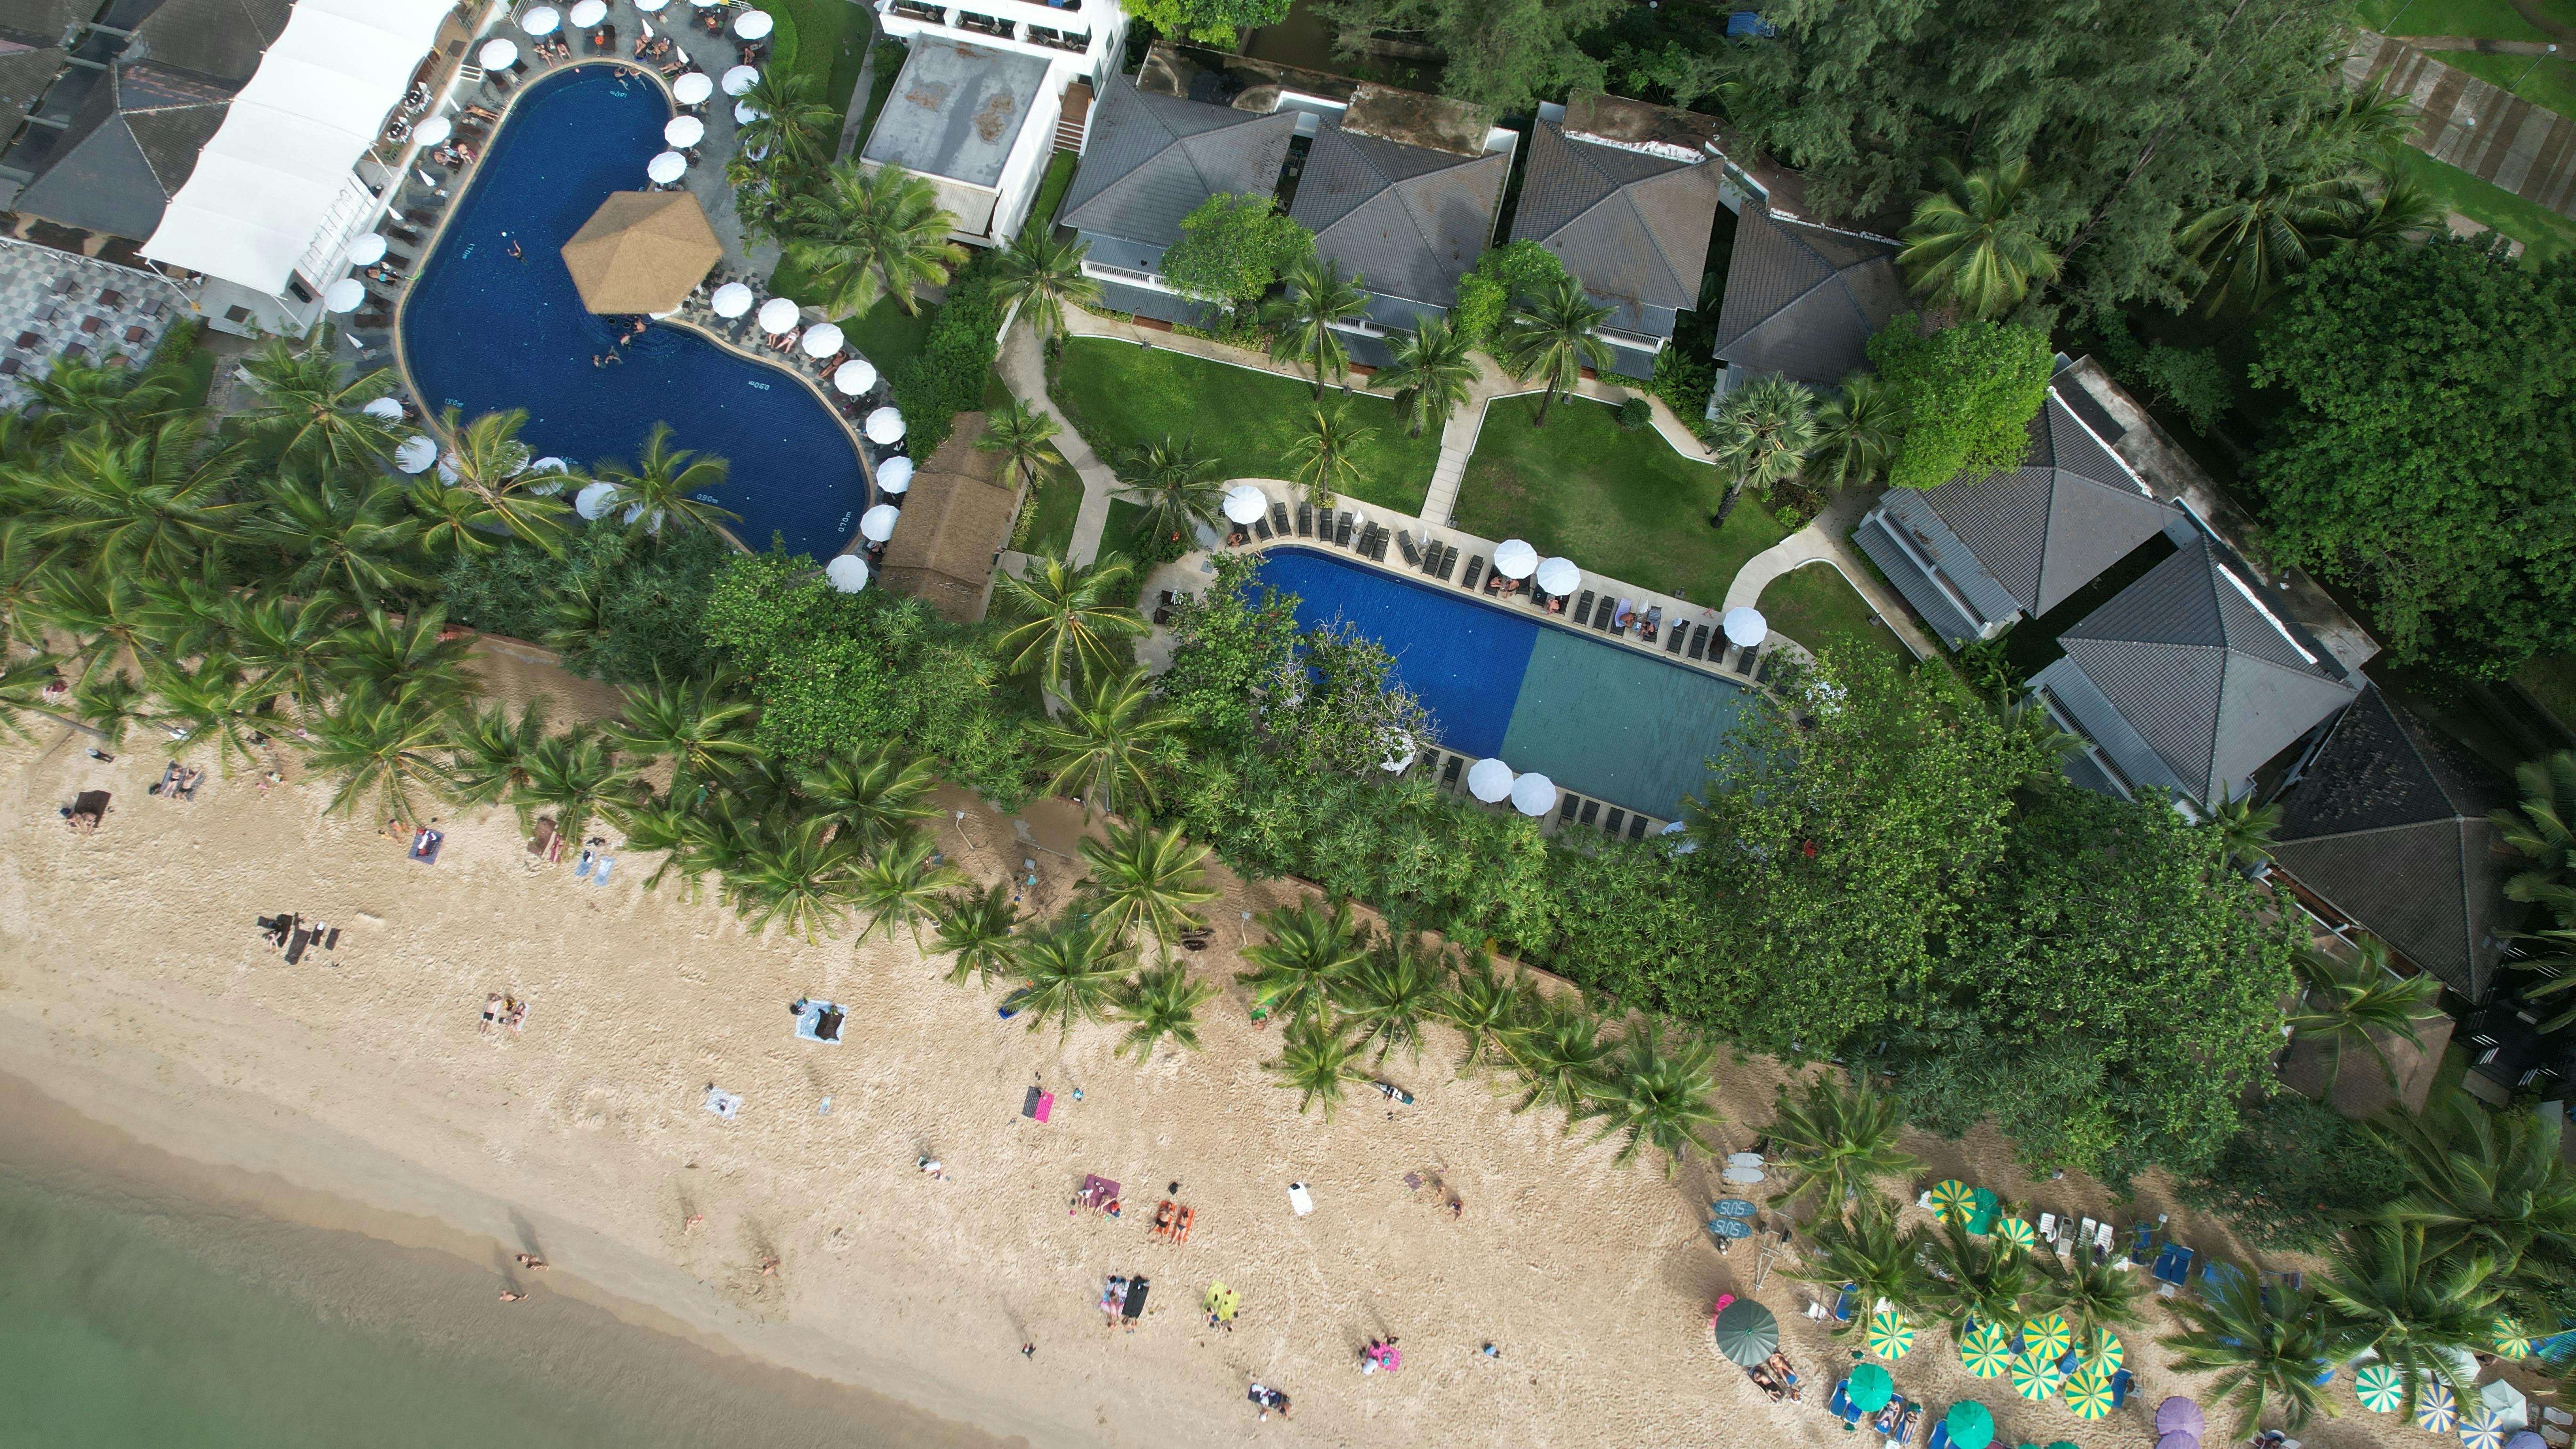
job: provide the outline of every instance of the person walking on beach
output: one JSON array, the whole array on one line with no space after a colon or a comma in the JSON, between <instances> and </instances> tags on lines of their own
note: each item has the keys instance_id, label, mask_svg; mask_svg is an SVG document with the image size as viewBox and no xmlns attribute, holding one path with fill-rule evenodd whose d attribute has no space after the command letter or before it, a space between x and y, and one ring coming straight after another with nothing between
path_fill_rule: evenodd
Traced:
<instances>
[{"instance_id":1,"label":"person walking on beach","mask_svg":"<svg viewBox=\"0 0 2576 1449\"><path fill-rule=\"evenodd\" d=\"M505 1288L498 1296L499 1301L505 1303L512 1303L523 1301L526 1295L515 1290Z\"/></svg>"}]
</instances>

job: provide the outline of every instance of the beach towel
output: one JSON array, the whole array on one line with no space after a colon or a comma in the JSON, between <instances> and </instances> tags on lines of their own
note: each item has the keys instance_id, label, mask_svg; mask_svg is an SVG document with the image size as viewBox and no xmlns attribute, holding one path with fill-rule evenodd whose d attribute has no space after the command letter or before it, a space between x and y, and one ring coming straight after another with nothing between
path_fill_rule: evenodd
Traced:
<instances>
[{"instance_id":1,"label":"beach towel","mask_svg":"<svg viewBox=\"0 0 2576 1449\"><path fill-rule=\"evenodd\" d=\"M575 875L576 879L585 880L589 877L597 861L597 852L586 847L578 858Z\"/></svg>"},{"instance_id":2,"label":"beach towel","mask_svg":"<svg viewBox=\"0 0 2576 1449\"><path fill-rule=\"evenodd\" d=\"M801 1003L793 1034L799 1039L825 1044L841 1045L845 1013L837 1004L811 1000Z\"/></svg>"},{"instance_id":3,"label":"beach towel","mask_svg":"<svg viewBox=\"0 0 2576 1449\"><path fill-rule=\"evenodd\" d=\"M1142 1276L1131 1279L1124 1297L1122 1313L1126 1319L1133 1320L1140 1319L1144 1311L1150 1287L1149 1280Z\"/></svg>"},{"instance_id":4,"label":"beach towel","mask_svg":"<svg viewBox=\"0 0 2576 1449\"><path fill-rule=\"evenodd\" d=\"M1293 1213L1300 1217L1308 1215L1314 1210L1314 1204L1305 1184L1300 1182L1289 1185L1288 1194Z\"/></svg>"},{"instance_id":5,"label":"beach towel","mask_svg":"<svg viewBox=\"0 0 2576 1449\"><path fill-rule=\"evenodd\" d=\"M424 827L418 831L408 853L410 860L427 865L435 865L443 844L443 833Z\"/></svg>"},{"instance_id":6,"label":"beach towel","mask_svg":"<svg viewBox=\"0 0 2576 1449\"><path fill-rule=\"evenodd\" d=\"M608 881L615 862L614 858L604 856L599 862L592 878L592 885L597 886L604 886Z\"/></svg>"},{"instance_id":7,"label":"beach towel","mask_svg":"<svg viewBox=\"0 0 2576 1449\"><path fill-rule=\"evenodd\" d=\"M1235 1318L1239 1305L1239 1294L1220 1281L1211 1283L1204 1297L1202 1307L1214 1322L1223 1323L1230 1322Z\"/></svg>"},{"instance_id":8,"label":"beach towel","mask_svg":"<svg viewBox=\"0 0 2576 1449\"><path fill-rule=\"evenodd\" d=\"M737 1116L743 1101L740 1095L722 1090L711 1083L707 1089L704 1105L707 1110L728 1121L732 1120Z\"/></svg>"},{"instance_id":9,"label":"beach towel","mask_svg":"<svg viewBox=\"0 0 2576 1449\"><path fill-rule=\"evenodd\" d=\"M1052 1094L1033 1086L1026 1091L1021 1114L1043 1124L1049 1120L1054 1098Z\"/></svg>"}]
</instances>

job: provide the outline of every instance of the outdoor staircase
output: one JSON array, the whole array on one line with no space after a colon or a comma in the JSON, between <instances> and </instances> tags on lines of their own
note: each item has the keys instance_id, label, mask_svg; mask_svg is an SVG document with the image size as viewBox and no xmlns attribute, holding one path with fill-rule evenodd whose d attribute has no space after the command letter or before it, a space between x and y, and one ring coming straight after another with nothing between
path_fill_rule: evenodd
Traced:
<instances>
[{"instance_id":1,"label":"outdoor staircase","mask_svg":"<svg viewBox=\"0 0 2576 1449\"><path fill-rule=\"evenodd\" d=\"M1054 150L1080 154L1086 135L1088 113L1094 97L1090 86L1086 83L1077 82L1069 87L1061 103L1054 138Z\"/></svg>"},{"instance_id":2,"label":"outdoor staircase","mask_svg":"<svg viewBox=\"0 0 2576 1449\"><path fill-rule=\"evenodd\" d=\"M1060 115L1055 129L1054 150L1078 153L1081 151L1085 134L1085 120Z\"/></svg>"}]
</instances>

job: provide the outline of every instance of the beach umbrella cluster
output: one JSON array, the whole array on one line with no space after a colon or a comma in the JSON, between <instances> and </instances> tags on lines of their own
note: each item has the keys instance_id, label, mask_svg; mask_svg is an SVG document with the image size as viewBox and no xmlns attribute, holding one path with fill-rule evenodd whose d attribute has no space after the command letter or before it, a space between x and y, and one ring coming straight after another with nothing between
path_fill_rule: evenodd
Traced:
<instances>
[{"instance_id":1,"label":"beach umbrella cluster","mask_svg":"<svg viewBox=\"0 0 2576 1449\"><path fill-rule=\"evenodd\" d=\"M2015 1392L2024 1399L2041 1401L2053 1396L2065 1377L2057 1364L2060 1353L2047 1352L2040 1345L2030 1344L2010 1360L2010 1376Z\"/></svg>"},{"instance_id":2,"label":"beach umbrella cluster","mask_svg":"<svg viewBox=\"0 0 2576 1449\"><path fill-rule=\"evenodd\" d=\"M2093 1364L2080 1369L2065 1380L2063 1391L2066 1407L2080 1419L2101 1420L2111 1413L2114 1395L2111 1371Z\"/></svg>"}]
</instances>

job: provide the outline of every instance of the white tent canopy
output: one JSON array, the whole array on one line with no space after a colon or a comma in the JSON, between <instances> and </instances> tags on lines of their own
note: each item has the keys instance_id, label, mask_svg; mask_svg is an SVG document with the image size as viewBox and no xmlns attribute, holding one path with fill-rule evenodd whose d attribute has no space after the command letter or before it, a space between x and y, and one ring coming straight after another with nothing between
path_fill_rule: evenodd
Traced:
<instances>
[{"instance_id":1,"label":"white tent canopy","mask_svg":"<svg viewBox=\"0 0 2576 1449\"><path fill-rule=\"evenodd\" d=\"M1544 815L1557 804L1558 791L1548 776L1535 772L1520 775L1513 783L1510 790L1510 799L1515 809L1525 815L1535 817Z\"/></svg>"},{"instance_id":2,"label":"white tent canopy","mask_svg":"<svg viewBox=\"0 0 2576 1449\"><path fill-rule=\"evenodd\" d=\"M1497 758L1488 757L1474 762L1467 774L1468 789L1475 798L1486 803L1499 803L1511 794L1514 782L1513 772L1507 763Z\"/></svg>"},{"instance_id":3,"label":"white tent canopy","mask_svg":"<svg viewBox=\"0 0 2576 1449\"><path fill-rule=\"evenodd\" d=\"M294 269L333 214L359 157L372 145L453 7L451 0L300 0L251 79L238 95L141 253L146 257L276 296L287 290Z\"/></svg>"}]
</instances>

